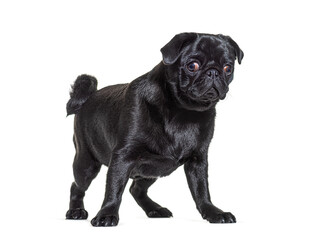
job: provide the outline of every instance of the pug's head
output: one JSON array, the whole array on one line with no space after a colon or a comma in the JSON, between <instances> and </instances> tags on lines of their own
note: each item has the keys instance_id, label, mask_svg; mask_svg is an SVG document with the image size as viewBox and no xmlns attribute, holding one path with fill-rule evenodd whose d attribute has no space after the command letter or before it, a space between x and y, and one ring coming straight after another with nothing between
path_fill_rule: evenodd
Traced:
<instances>
[{"instance_id":1,"label":"pug's head","mask_svg":"<svg viewBox=\"0 0 318 240\"><path fill-rule=\"evenodd\" d=\"M236 43L230 37L222 35L218 35L191 33L182 33L177 35L161 49L165 70L167 84L171 92L179 106L188 110L203 111L207 110L218 101L224 99L229 89L229 85L233 79L234 65L236 58L240 64L244 55L243 52Z\"/></svg>"}]
</instances>

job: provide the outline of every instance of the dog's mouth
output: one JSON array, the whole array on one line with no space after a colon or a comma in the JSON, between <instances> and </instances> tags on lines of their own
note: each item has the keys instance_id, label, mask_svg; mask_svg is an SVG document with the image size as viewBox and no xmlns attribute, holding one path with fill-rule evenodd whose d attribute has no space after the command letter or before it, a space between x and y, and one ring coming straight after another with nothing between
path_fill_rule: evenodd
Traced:
<instances>
[{"instance_id":1,"label":"dog's mouth","mask_svg":"<svg viewBox=\"0 0 318 240\"><path fill-rule=\"evenodd\" d=\"M212 102L225 99L227 91L226 92L222 92L215 87L214 86L200 94L198 94L192 91L186 91L186 95L192 100L198 102L204 102L204 103L208 102Z\"/></svg>"},{"instance_id":2,"label":"dog's mouth","mask_svg":"<svg viewBox=\"0 0 318 240\"><path fill-rule=\"evenodd\" d=\"M178 86L179 90L178 92L177 90L177 98L179 103L182 107L190 110L203 111L209 108L220 100L221 100L225 99L228 89L220 90L215 86L211 86L211 87L207 89L203 89L183 87Z\"/></svg>"},{"instance_id":3,"label":"dog's mouth","mask_svg":"<svg viewBox=\"0 0 318 240\"><path fill-rule=\"evenodd\" d=\"M224 100L228 91L228 89L224 92L219 91L218 88L213 87L215 88L213 88L214 90L217 94L218 99L223 100Z\"/></svg>"}]
</instances>

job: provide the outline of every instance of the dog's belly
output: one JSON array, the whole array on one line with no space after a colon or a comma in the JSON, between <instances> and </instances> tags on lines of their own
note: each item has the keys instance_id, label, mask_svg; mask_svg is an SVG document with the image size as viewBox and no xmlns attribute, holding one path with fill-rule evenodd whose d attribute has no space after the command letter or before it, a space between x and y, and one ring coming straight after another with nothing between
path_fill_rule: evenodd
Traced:
<instances>
[{"instance_id":1,"label":"dog's belly","mask_svg":"<svg viewBox=\"0 0 318 240\"><path fill-rule=\"evenodd\" d=\"M143 177L144 178L155 178L167 176L169 175L185 162L186 161L179 161L169 158L160 157L162 158L160 159L147 159L139 161L134 167L131 172L130 177L133 178Z\"/></svg>"}]
</instances>

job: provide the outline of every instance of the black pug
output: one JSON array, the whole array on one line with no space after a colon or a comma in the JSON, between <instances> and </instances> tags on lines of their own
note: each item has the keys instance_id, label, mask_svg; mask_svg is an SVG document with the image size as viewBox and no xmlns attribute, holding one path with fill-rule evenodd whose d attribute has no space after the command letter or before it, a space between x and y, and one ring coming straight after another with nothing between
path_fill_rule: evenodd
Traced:
<instances>
[{"instance_id":1,"label":"black pug","mask_svg":"<svg viewBox=\"0 0 318 240\"><path fill-rule=\"evenodd\" d=\"M119 219L118 213L123 193L129 178L133 179L130 192L136 201L149 217L153 218L164 217L172 217L172 213L148 197L147 190L158 178L169 175L179 167L183 165L190 190L197 207L203 218L212 223L234 223L237 219L229 212L224 212L212 204L210 197L208 183L208 148L214 132L215 106L220 99L224 99L229 89L229 85L233 79L235 58L240 64L243 57L243 52L229 36L192 33L182 33L177 35L161 49L163 60L152 70L128 84L122 84L105 87L97 91L97 81L94 77L86 75L79 76L72 87L71 97L67 105L67 115L75 114L74 133L74 141L76 153L73 165L75 181L71 187L70 206L66 215L66 219L86 219L89 213L84 209L83 198L87 189L100 170L102 164L108 166L105 197L100 211L91 221L92 226L117 226Z\"/></svg>"}]
</instances>

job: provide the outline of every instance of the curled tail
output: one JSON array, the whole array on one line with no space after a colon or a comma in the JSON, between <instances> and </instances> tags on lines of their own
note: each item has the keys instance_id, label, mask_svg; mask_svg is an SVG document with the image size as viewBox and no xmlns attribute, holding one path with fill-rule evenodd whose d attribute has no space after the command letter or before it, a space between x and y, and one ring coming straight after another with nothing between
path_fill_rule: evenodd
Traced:
<instances>
[{"instance_id":1,"label":"curled tail","mask_svg":"<svg viewBox=\"0 0 318 240\"><path fill-rule=\"evenodd\" d=\"M73 114L77 114L81 108L82 106L93 93L96 92L97 88L97 81L95 77L87 75L84 74L77 77L77 78L73 85L71 86L72 88L70 92L70 97L71 97L66 106L67 114L67 116Z\"/></svg>"}]
</instances>

